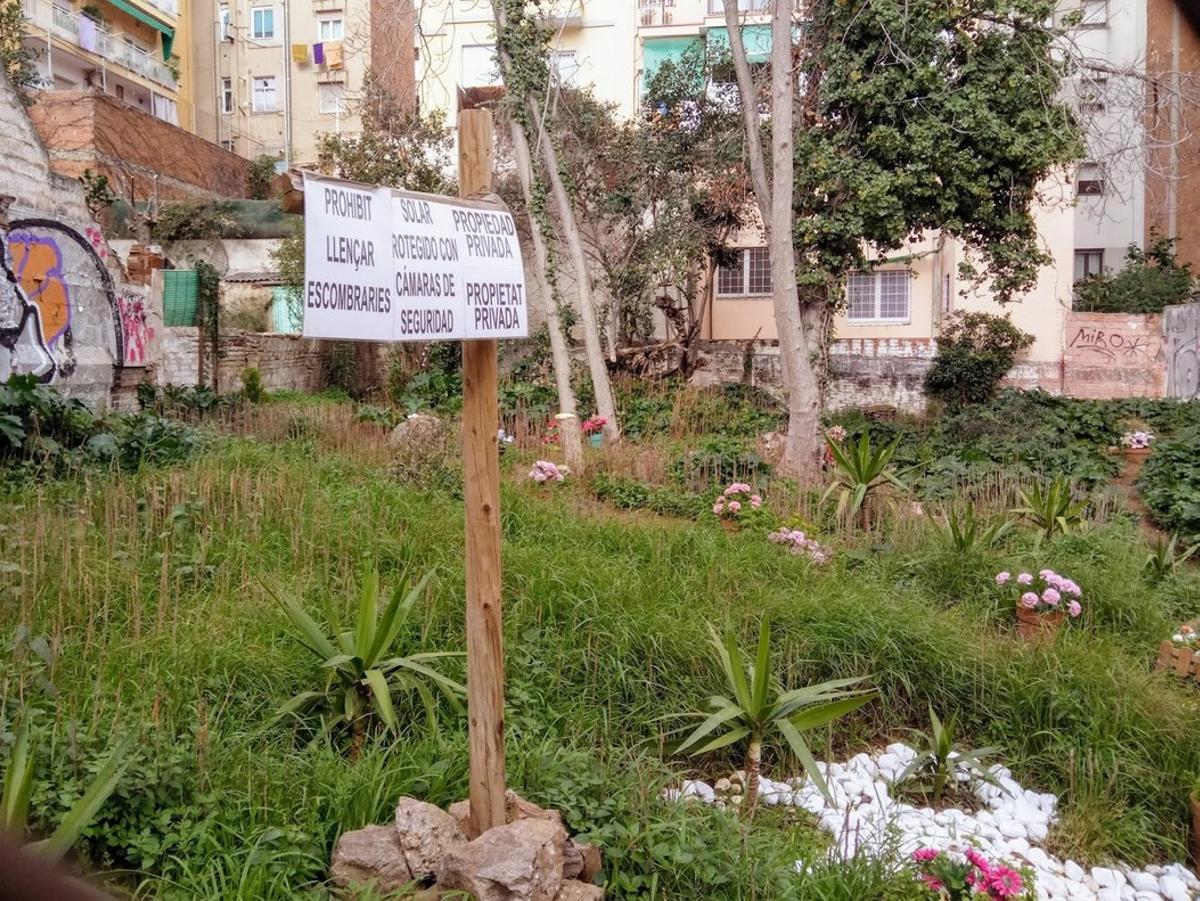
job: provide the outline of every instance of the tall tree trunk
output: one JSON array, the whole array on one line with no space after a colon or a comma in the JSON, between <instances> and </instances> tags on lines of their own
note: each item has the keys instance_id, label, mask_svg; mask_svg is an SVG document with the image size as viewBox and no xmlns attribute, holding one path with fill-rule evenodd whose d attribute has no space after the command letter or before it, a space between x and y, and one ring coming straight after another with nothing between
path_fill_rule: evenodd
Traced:
<instances>
[{"instance_id":1,"label":"tall tree trunk","mask_svg":"<svg viewBox=\"0 0 1200 901\"><path fill-rule=\"evenodd\" d=\"M743 805L744 814L748 818L753 816L757 805L760 781L762 740L760 735L754 734L750 738L745 765L746 778L745 793Z\"/></svg>"},{"instance_id":2,"label":"tall tree trunk","mask_svg":"<svg viewBox=\"0 0 1200 901\"><path fill-rule=\"evenodd\" d=\"M531 231L534 250L534 268L541 292L546 301L546 315L561 418L558 419L558 429L566 463L574 470L582 471L584 460L581 426L576 407L576 399L571 383L571 360L548 273L550 264L546 241L542 231L542 224L531 214ZM527 208L532 211L534 207L532 188L533 174L531 155L523 130L514 117L510 122L518 172Z\"/></svg>"},{"instance_id":3,"label":"tall tree trunk","mask_svg":"<svg viewBox=\"0 0 1200 901\"><path fill-rule=\"evenodd\" d=\"M772 18L771 85L771 169L768 173L759 120L758 99L741 32L741 25L735 4L726 4L725 15L742 108L752 186L767 235L772 268L774 309L788 410L788 431L782 463L783 470L799 476L816 477L819 451L820 385L809 348L797 283L797 261L792 236L794 181L794 122L795 76L792 57L792 0L774 0Z\"/></svg>"},{"instance_id":4,"label":"tall tree trunk","mask_svg":"<svg viewBox=\"0 0 1200 901\"><path fill-rule=\"evenodd\" d=\"M542 104L531 91L526 96L514 95L513 100L524 105L528 119L536 129L535 144L546 173L559 220L575 273L579 312L582 322L585 350L599 415L605 419L604 434L613 442L620 441L620 430L603 347L601 343L593 295L591 276L576 216L559 169L558 155L543 118ZM495 0L492 4L496 33L501 35L508 24L503 0ZM500 71L507 87L512 81L513 60L502 48L499 54ZM524 129L518 116L517 128Z\"/></svg>"},{"instance_id":5,"label":"tall tree trunk","mask_svg":"<svg viewBox=\"0 0 1200 901\"><path fill-rule=\"evenodd\" d=\"M621 434L602 343L600 337L592 287L591 276L573 207L559 171L557 153L547 129L541 123L541 108L536 98L529 97L529 107L534 120L539 123L538 142L560 222L576 276L579 312L582 321L585 349L599 415L605 419L604 434L613 442L620 441Z\"/></svg>"}]
</instances>

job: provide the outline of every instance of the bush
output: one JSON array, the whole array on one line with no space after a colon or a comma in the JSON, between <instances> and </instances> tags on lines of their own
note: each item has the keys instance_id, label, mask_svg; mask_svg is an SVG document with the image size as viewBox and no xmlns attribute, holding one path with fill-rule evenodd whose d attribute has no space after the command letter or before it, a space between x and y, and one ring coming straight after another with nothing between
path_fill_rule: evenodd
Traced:
<instances>
[{"instance_id":1,"label":"bush","mask_svg":"<svg viewBox=\"0 0 1200 901\"><path fill-rule=\"evenodd\" d=\"M745 439L715 435L702 438L694 449L685 452L671 463L670 472L673 479L695 490L702 490L717 484L723 486L735 481L753 481L769 476L770 467Z\"/></svg>"},{"instance_id":2,"label":"bush","mask_svg":"<svg viewBox=\"0 0 1200 901\"><path fill-rule=\"evenodd\" d=\"M1200 535L1200 427L1193 427L1168 440L1160 440L1154 446L1153 452L1144 465L1138 484L1143 499L1157 522L1165 528L1190 537Z\"/></svg>"},{"instance_id":3,"label":"bush","mask_svg":"<svg viewBox=\"0 0 1200 901\"><path fill-rule=\"evenodd\" d=\"M707 495L680 491L671 487L646 485L635 480L599 473L591 481L592 491L598 499L624 509L643 509L660 515L691 519L697 519L711 507L711 501Z\"/></svg>"},{"instance_id":4,"label":"bush","mask_svg":"<svg viewBox=\"0 0 1200 901\"><path fill-rule=\"evenodd\" d=\"M269 200L272 192L272 183L276 175L277 158L273 155L263 154L254 159L248 167L247 184L249 197L258 200Z\"/></svg>"},{"instance_id":5,"label":"bush","mask_svg":"<svg viewBox=\"0 0 1200 901\"><path fill-rule=\"evenodd\" d=\"M1002 316L979 312L960 312L949 316L939 335L937 353L925 379L925 389L928 394L955 406L985 402L994 396L1001 380L1012 367L1017 355L1032 345L1034 337L1016 328L1008 315Z\"/></svg>"},{"instance_id":6,"label":"bush","mask_svg":"<svg viewBox=\"0 0 1200 901\"><path fill-rule=\"evenodd\" d=\"M266 399L266 392L260 371L255 367L247 367L241 372L242 392L245 400L255 404L260 403Z\"/></svg>"},{"instance_id":7,"label":"bush","mask_svg":"<svg viewBox=\"0 0 1200 901\"><path fill-rule=\"evenodd\" d=\"M1161 313L1165 306L1190 302L1196 289L1196 282L1189 265L1177 263L1174 239L1158 238L1146 252L1133 243L1127 249L1124 267L1114 275L1104 271L1090 276L1076 284L1073 308L1077 311L1092 312L1148 314Z\"/></svg>"}]
</instances>

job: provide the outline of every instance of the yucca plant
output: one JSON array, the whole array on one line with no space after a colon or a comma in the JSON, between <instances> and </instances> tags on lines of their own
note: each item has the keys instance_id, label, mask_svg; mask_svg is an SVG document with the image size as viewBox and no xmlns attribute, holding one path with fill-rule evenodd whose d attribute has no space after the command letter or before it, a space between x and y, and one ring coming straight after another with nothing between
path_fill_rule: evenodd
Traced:
<instances>
[{"instance_id":1,"label":"yucca plant","mask_svg":"<svg viewBox=\"0 0 1200 901\"><path fill-rule=\"evenodd\" d=\"M964 555L992 548L1006 535L1012 530L1013 522L1007 519L984 524L975 516L974 507L968 506L960 512L959 508L951 506L946 512L944 522L938 520L931 515L931 519L937 527L947 547L960 555Z\"/></svg>"},{"instance_id":2,"label":"yucca plant","mask_svg":"<svg viewBox=\"0 0 1200 901\"><path fill-rule=\"evenodd\" d=\"M61 858L77 840L113 792L128 765L127 753L133 736L127 736L110 752L86 790L49 837L28 844L27 848L40 856L53 860ZM29 805L32 792L35 751L29 719L25 719L17 729L9 753L0 796L0 832L19 837L25 835Z\"/></svg>"},{"instance_id":3,"label":"yucca plant","mask_svg":"<svg viewBox=\"0 0 1200 901\"><path fill-rule=\"evenodd\" d=\"M1015 508L1012 512L1025 518L1038 530L1038 541L1051 540L1058 534L1069 534L1081 525L1088 502L1074 500L1074 485L1063 476L1057 476L1048 484L1038 484L1028 491L1019 491L1022 506Z\"/></svg>"},{"instance_id":4,"label":"yucca plant","mask_svg":"<svg viewBox=\"0 0 1200 901\"><path fill-rule=\"evenodd\" d=\"M803 765L809 777L825 796L829 797L828 788L802 733L827 724L876 698L875 690L849 690L864 680L860 678L835 680L792 690L783 690L771 672L769 624L765 620L761 623L756 656L749 662L730 633L722 640L710 625L711 641L726 678L731 696L711 696L705 705L713 712L693 714L704 719L677 747L679 752L697 754L717 750L746 740L747 750L744 766L746 774L746 813L752 814L757 802L763 742L768 733L779 732Z\"/></svg>"},{"instance_id":5,"label":"yucca plant","mask_svg":"<svg viewBox=\"0 0 1200 901\"><path fill-rule=\"evenodd\" d=\"M988 771L983 762L985 758L997 754L997 749L989 747L972 750L959 747L955 742L956 714L952 713L943 722L929 706L931 728L928 733L917 732L922 746L916 756L894 781L896 785L908 791L919 793L935 803L940 803L948 787L954 788L956 784L956 769L963 768L975 778L990 785L998 785L997 781Z\"/></svg>"},{"instance_id":6,"label":"yucca plant","mask_svg":"<svg viewBox=\"0 0 1200 901\"><path fill-rule=\"evenodd\" d=\"M1195 544L1180 553L1178 549L1179 539L1178 533L1173 533L1169 539L1162 536L1157 537L1145 562L1144 567L1152 579L1156 581L1162 580L1172 574L1178 566L1194 556L1200 548L1200 544Z\"/></svg>"},{"instance_id":7,"label":"yucca plant","mask_svg":"<svg viewBox=\"0 0 1200 901\"><path fill-rule=\"evenodd\" d=\"M882 486L889 484L906 491L905 485L889 467L898 447L899 439L884 447L872 447L869 433L863 432L857 443L850 443L844 448L827 436L826 441L830 453L835 463L834 479L821 498L822 506L837 494L837 517L847 522L857 515L861 529L868 532L870 525L870 501Z\"/></svg>"},{"instance_id":8,"label":"yucca plant","mask_svg":"<svg viewBox=\"0 0 1200 901\"><path fill-rule=\"evenodd\" d=\"M326 732L341 724L352 732L351 758L357 757L371 720L375 718L394 734L400 732L392 695L398 691L413 692L422 703L432 728L436 722L436 689L456 711L461 711L465 687L431 667L434 661L463 655L455 652L423 652L396 656L394 647L429 579L428 574L406 594L399 587L379 614L379 572L373 568L364 573L359 598L355 628L336 632L331 639L292 597L274 595L293 626L295 638L319 660L325 672L323 688L301 692L281 707L274 719L317 713Z\"/></svg>"}]
</instances>

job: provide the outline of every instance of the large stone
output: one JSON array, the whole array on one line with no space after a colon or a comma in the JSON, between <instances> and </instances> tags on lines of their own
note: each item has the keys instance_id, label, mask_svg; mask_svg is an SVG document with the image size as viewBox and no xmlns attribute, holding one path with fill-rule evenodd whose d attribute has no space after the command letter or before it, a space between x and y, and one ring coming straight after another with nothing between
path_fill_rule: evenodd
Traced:
<instances>
[{"instance_id":1,"label":"large stone","mask_svg":"<svg viewBox=\"0 0 1200 901\"><path fill-rule=\"evenodd\" d=\"M394 828L387 826L369 826L362 829L345 833L339 838L333 853L330 871L331 881L342 888L373 885L378 892L387 893L396 891L413 881L413 876Z\"/></svg>"},{"instance_id":2,"label":"large stone","mask_svg":"<svg viewBox=\"0 0 1200 901\"><path fill-rule=\"evenodd\" d=\"M395 831L409 869L415 877L425 879L436 873L440 861L452 845L466 842L467 838L453 817L438 807L409 797L403 797L398 803L395 819Z\"/></svg>"},{"instance_id":3,"label":"large stone","mask_svg":"<svg viewBox=\"0 0 1200 901\"><path fill-rule=\"evenodd\" d=\"M599 886L575 880L569 880L564 882L557 895L555 901L601 901L604 897L604 890Z\"/></svg>"},{"instance_id":4,"label":"large stone","mask_svg":"<svg viewBox=\"0 0 1200 901\"><path fill-rule=\"evenodd\" d=\"M602 863L599 849L591 844L577 842L569 838L564 845L564 878L570 880L581 880L585 882L593 882L600 872Z\"/></svg>"},{"instance_id":5,"label":"large stone","mask_svg":"<svg viewBox=\"0 0 1200 901\"><path fill-rule=\"evenodd\" d=\"M437 874L439 888L468 891L478 901L554 901L563 883L562 829L549 819L527 818L491 829L472 841L451 846L441 861Z\"/></svg>"},{"instance_id":6,"label":"large stone","mask_svg":"<svg viewBox=\"0 0 1200 901\"><path fill-rule=\"evenodd\" d=\"M439 418L425 414L412 414L394 428L389 437L388 444L397 451L413 453L424 456L427 452L444 450L447 439L447 430Z\"/></svg>"}]
</instances>

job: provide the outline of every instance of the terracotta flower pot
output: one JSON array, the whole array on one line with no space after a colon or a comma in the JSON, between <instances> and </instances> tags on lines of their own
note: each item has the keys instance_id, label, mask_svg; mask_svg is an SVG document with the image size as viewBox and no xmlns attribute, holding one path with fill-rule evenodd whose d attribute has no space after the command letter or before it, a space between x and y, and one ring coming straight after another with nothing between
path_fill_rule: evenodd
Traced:
<instances>
[{"instance_id":1,"label":"terracotta flower pot","mask_svg":"<svg viewBox=\"0 0 1200 901\"><path fill-rule=\"evenodd\" d=\"M1123 451L1125 460L1125 465L1121 474L1121 480L1129 484L1134 484L1146 460L1151 453L1151 448L1132 449L1126 447Z\"/></svg>"},{"instance_id":2,"label":"terracotta flower pot","mask_svg":"<svg viewBox=\"0 0 1200 901\"><path fill-rule=\"evenodd\" d=\"M740 532L741 524L738 520L722 518L720 521L722 526L727 532L732 533Z\"/></svg>"},{"instance_id":3,"label":"terracotta flower pot","mask_svg":"<svg viewBox=\"0 0 1200 901\"><path fill-rule=\"evenodd\" d=\"M1194 793L1189 798L1189 804L1192 818L1191 847L1193 862L1194 866L1200 867L1200 801Z\"/></svg>"},{"instance_id":4,"label":"terracotta flower pot","mask_svg":"<svg viewBox=\"0 0 1200 901\"><path fill-rule=\"evenodd\" d=\"M1039 613L1019 605L1016 609L1019 636L1026 639L1034 639L1042 637L1051 637L1059 631L1065 618L1065 612L1061 610L1051 612Z\"/></svg>"}]
</instances>

